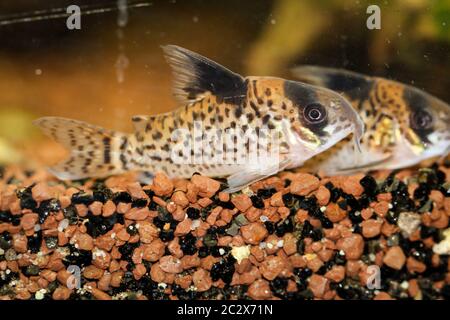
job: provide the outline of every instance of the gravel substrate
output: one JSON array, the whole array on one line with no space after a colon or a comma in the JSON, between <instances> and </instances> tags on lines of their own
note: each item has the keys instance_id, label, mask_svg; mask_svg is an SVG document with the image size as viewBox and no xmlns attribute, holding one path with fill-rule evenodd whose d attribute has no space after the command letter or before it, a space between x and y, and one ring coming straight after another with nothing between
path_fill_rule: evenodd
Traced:
<instances>
[{"instance_id":1,"label":"gravel substrate","mask_svg":"<svg viewBox=\"0 0 450 320\"><path fill-rule=\"evenodd\" d=\"M13 166L0 169L0 299L265 299L449 299L450 295L450 194L450 167L447 163L427 168L342 177L320 178L310 174L286 172L257 183L242 191L231 195L220 191L227 187L222 181L196 175L189 180L171 180L158 173L152 185L140 185L132 174L101 180L90 180L67 183L56 180L44 171L27 172ZM374 271L380 270L380 288L368 286ZM79 288L73 288L78 269L80 276Z\"/></svg>"}]
</instances>

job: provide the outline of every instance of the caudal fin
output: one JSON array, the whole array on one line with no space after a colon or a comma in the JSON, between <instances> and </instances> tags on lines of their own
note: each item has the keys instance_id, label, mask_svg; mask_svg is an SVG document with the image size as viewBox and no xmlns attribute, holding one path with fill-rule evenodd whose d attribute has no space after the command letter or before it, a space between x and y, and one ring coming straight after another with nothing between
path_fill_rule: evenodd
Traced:
<instances>
[{"instance_id":1,"label":"caudal fin","mask_svg":"<svg viewBox=\"0 0 450 320\"><path fill-rule=\"evenodd\" d=\"M50 171L61 180L74 180L92 177L102 177L114 174L118 174L127 170L127 160L128 138L127 134L122 133L109 130L80 121L58 117L43 117L32 122L43 130L44 133L63 145L70 150L70 155L68 159L50 168Z\"/></svg>"}]
</instances>

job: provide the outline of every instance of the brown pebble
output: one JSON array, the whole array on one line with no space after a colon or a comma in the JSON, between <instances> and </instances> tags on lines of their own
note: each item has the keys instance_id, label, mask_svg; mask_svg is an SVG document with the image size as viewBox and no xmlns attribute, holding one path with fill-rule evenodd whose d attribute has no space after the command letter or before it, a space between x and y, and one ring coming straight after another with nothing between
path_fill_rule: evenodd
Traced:
<instances>
[{"instance_id":1,"label":"brown pebble","mask_svg":"<svg viewBox=\"0 0 450 320\"><path fill-rule=\"evenodd\" d=\"M32 213L26 213L28 214L24 214L20 221L20 223L21 227L25 230L33 230L35 225L37 222L39 218L38 214Z\"/></svg>"},{"instance_id":2,"label":"brown pebble","mask_svg":"<svg viewBox=\"0 0 450 320\"><path fill-rule=\"evenodd\" d=\"M343 192L350 194L356 197L359 197L364 191L364 189L359 182L360 181L362 177L359 175L355 175L357 176L349 176L344 179L341 185Z\"/></svg>"},{"instance_id":3,"label":"brown pebble","mask_svg":"<svg viewBox=\"0 0 450 320\"><path fill-rule=\"evenodd\" d=\"M220 214L221 219L227 223L227 224L231 222L233 218L233 214L231 210L227 209L223 209Z\"/></svg>"},{"instance_id":4,"label":"brown pebble","mask_svg":"<svg viewBox=\"0 0 450 320\"><path fill-rule=\"evenodd\" d=\"M384 292L379 292L374 298L374 300L392 300L392 298L388 293Z\"/></svg>"},{"instance_id":5,"label":"brown pebble","mask_svg":"<svg viewBox=\"0 0 450 320\"><path fill-rule=\"evenodd\" d=\"M249 287L247 293L247 295L251 298L255 300L262 300L269 299L272 295L268 281L261 279L253 282Z\"/></svg>"},{"instance_id":6,"label":"brown pebble","mask_svg":"<svg viewBox=\"0 0 450 320\"><path fill-rule=\"evenodd\" d=\"M149 209L146 207L142 208L133 208L126 212L124 216L125 218L131 220L135 220L139 221L144 220L149 216Z\"/></svg>"},{"instance_id":7,"label":"brown pebble","mask_svg":"<svg viewBox=\"0 0 450 320\"><path fill-rule=\"evenodd\" d=\"M94 240L95 246L96 246L100 249L104 250L109 251L111 250L115 243L115 240L111 237L111 233L107 233L101 236L99 236Z\"/></svg>"},{"instance_id":8,"label":"brown pebble","mask_svg":"<svg viewBox=\"0 0 450 320\"><path fill-rule=\"evenodd\" d=\"M316 298L322 298L327 288L327 285L329 281L328 279L322 276L315 274L314 274L309 278L309 282L308 286Z\"/></svg>"},{"instance_id":9,"label":"brown pebble","mask_svg":"<svg viewBox=\"0 0 450 320\"><path fill-rule=\"evenodd\" d=\"M268 234L267 230L263 224L258 222L255 222L242 226L240 230L243 238L244 238L245 242L250 244L257 245L264 239L265 239Z\"/></svg>"},{"instance_id":10,"label":"brown pebble","mask_svg":"<svg viewBox=\"0 0 450 320\"><path fill-rule=\"evenodd\" d=\"M208 215L206 219L206 221L209 225L213 225L215 224L217 219L221 213L222 209L223 210L221 206L217 206L219 207L215 207Z\"/></svg>"},{"instance_id":11,"label":"brown pebble","mask_svg":"<svg viewBox=\"0 0 450 320\"><path fill-rule=\"evenodd\" d=\"M179 238L177 237L172 240L171 240L167 246L168 249L170 253L174 256L178 258L181 258L183 255L184 254L179 243Z\"/></svg>"},{"instance_id":12,"label":"brown pebble","mask_svg":"<svg viewBox=\"0 0 450 320\"><path fill-rule=\"evenodd\" d=\"M178 224L175 229L174 234L176 236L181 236L185 235L191 231L192 220L190 218L186 218L186 219L179 223Z\"/></svg>"},{"instance_id":13,"label":"brown pebble","mask_svg":"<svg viewBox=\"0 0 450 320\"><path fill-rule=\"evenodd\" d=\"M62 286L58 286L60 287L56 288L52 295L52 298L55 300L68 300L72 292L71 290L66 287Z\"/></svg>"},{"instance_id":14,"label":"brown pebble","mask_svg":"<svg viewBox=\"0 0 450 320\"><path fill-rule=\"evenodd\" d=\"M236 196L235 196L230 200L239 211L244 212L252 206L252 202L249 196L245 194L240 194Z\"/></svg>"},{"instance_id":15,"label":"brown pebble","mask_svg":"<svg viewBox=\"0 0 450 320\"><path fill-rule=\"evenodd\" d=\"M295 180L291 182L290 186L290 190L292 194L305 196L314 191L320 186L320 182L318 178L315 176L310 174L304 173L299 173L298 175L297 173Z\"/></svg>"},{"instance_id":16,"label":"brown pebble","mask_svg":"<svg viewBox=\"0 0 450 320\"><path fill-rule=\"evenodd\" d=\"M201 262L201 260L198 256L197 254L193 255L186 255L181 258L181 265L183 269L189 269L191 268L200 266Z\"/></svg>"},{"instance_id":17,"label":"brown pebble","mask_svg":"<svg viewBox=\"0 0 450 320\"><path fill-rule=\"evenodd\" d=\"M373 209L371 208L363 208L365 209L361 210L361 216L364 220L368 220L369 219L373 216Z\"/></svg>"},{"instance_id":18,"label":"brown pebble","mask_svg":"<svg viewBox=\"0 0 450 320\"><path fill-rule=\"evenodd\" d=\"M99 279L103 276L104 270L101 269L93 265L86 266L83 272L84 277L85 277L88 279Z\"/></svg>"},{"instance_id":19,"label":"brown pebble","mask_svg":"<svg viewBox=\"0 0 450 320\"><path fill-rule=\"evenodd\" d=\"M113 201L109 200L103 205L102 210L102 216L107 217L109 217L113 215L116 210L116 206Z\"/></svg>"},{"instance_id":20,"label":"brown pebble","mask_svg":"<svg viewBox=\"0 0 450 320\"><path fill-rule=\"evenodd\" d=\"M111 274L109 272L105 272L98 282L97 284L99 289L103 291L109 291L110 289L111 278L112 278Z\"/></svg>"},{"instance_id":21,"label":"brown pebble","mask_svg":"<svg viewBox=\"0 0 450 320\"><path fill-rule=\"evenodd\" d=\"M116 234L116 238L122 241L127 242L130 238L131 236L127 231L125 227L122 227Z\"/></svg>"},{"instance_id":22,"label":"brown pebble","mask_svg":"<svg viewBox=\"0 0 450 320\"><path fill-rule=\"evenodd\" d=\"M383 217L388 213L389 209L389 202L385 201L380 201L374 205L373 209L378 216Z\"/></svg>"},{"instance_id":23,"label":"brown pebble","mask_svg":"<svg viewBox=\"0 0 450 320\"><path fill-rule=\"evenodd\" d=\"M218 258L216 258L210 255L204 258L202 258L200 264L203 269L207 270L211 270L212 266L220 259Z\"/></svg>"},{"instance_id":24,"label":"brown pebble","mask_svg":"<svg viewBox=\"0 0 450 320\"><path fill-rule=\"evenodd\" d=\"M116 271L111 274L111 279L110 284L111 286L116 288L120 286L121 284L124 273L123 271L119 270L120 271Z\"/></svg>"},{"instance_id":25,"label":"brown pebble","mask_svg":"<svg viewBox=\"0 0 450 320\"><path fill-rule=\"evenodd\" d=\"M111 260L111 256L109 253L102 250L98 250L98 249L93 251L93 256L92 263L97 267L102 269L106 269L109 267Z\"/></svg>"},{"instance_id":26,"label":"brown pebble","mask_svg":"<svg viewBox=\"0 0 450 320\"><path fill-rule=\"evenodd\" d=\"M258 262L262 262L265 256L265 252L258 246L253 246L250 248L250 252L255 258Z\"/></svg>"},{"instance_id":27,"label":"brown pebble","mask_svg":"<svg viewBox=\"0 0 450 320\"><path fill-rule=\"evenodd\" d=\"M182 207L183 208L189 205L189 201L186 196L184 192L180 191L175 191L172 196L172 198L171 198L174 203Z\"/></svg>"},{"instance_id":28,"label":"brown pebble","mask_svg":"<svg viewBox=\"0 0 450 320\"><path fill-rule=\"evenodd\" d=\"M263 276L270 281L276 278L286 267L286 261L280 257L278 256L269 256L261 263L260 267L260 271Z\"/></svg>"},{"instance_id":29,"label":"brown pebble","mask_svg":"<svg viewBox=\"0 0 450 320\"><path fill-rule=\"evenodd\" d=\"M13 247L15 251L19 253L23 253L27 252L28 241L26 236L17 233L12 235L13 241Z\"/></svg>"},{"instance_id":30,"label":"brown pebble","mask_svg":"<svg viewBox=\"0 0 450 320\"><path fill-rule=\"evenodd\" d=\"M183 266L182 268L181 260L175 257L171 256L164 256L160 258L160 267L164 272L171 273L179 273L183 271Z\"/></svg>"},{"instance_id":31,"label":"brown pebble","mask_svg":"<svg viewBox=\"0 0 450 320\"><path fill-rule=\"evenodd\" d=\"M174 186L171 180L164 174L160 172L156 173L154 178L153 180L152 189L155 193L158 196L162 196L169 195L172 191Z\"/></svg>"},{"instance_id":32,"label":"brown pebble","mask_svg":"<svg viewBox=\"0 0 450 320\"><path fill-rule=\"evenodd\" d=\"M154 262L159 260L164 254L165 250L165 245L163 241L158 238L146 245L144 245L143 255L142 258L147 261Z\"/></svg>"},{"instance_id":33,"label":"brown pebble","mask_svg":"<svg viewBox=\"0 0 450 320\"><path fill-rule=\"evenodd\" d=\"M317 272L324 264L322 260L316 255L314 253L314 257L310 259L306 259L306 263L308 268L312 270L313 272Z\"/></svg>"},{"instance_id":34,"label":"brown pebble","mask_svg":"<svg viewBox=\"0 0 450 320\"><path fill-rule=\"evenodd\" d=\"M35 201L40 202L42 201L51 199L56 197L56 193L53 188L49 187L47 183L45 182L39 182L31 189L32 193L32 197Z\"/></svg>"},{"instance_id":35,"label":"brown pebble","mask_svg":"<svg viewBox=\"0 0 450 320\"><path fill-rule=\"evenodd\" d=\"M89 235L85 233L78 232L72 237L71 242L73 241L78 247L78 249L91 251L92 250L94 246L94 242L92 237Z\"/></svg>"},{"instance_id":36,"label":"brown pebble","mask_svg":"<svg viewBox=\"0 0 450 320\"><path fill-rule=\"evenodd\" d=\"M371 238L375 237L379 235L381 231L382 221L375 220L373 219L368 219L370 220L366 220L361 223L362 229L362 233L365 238Z\"/></svg>"},{"instance_id":37,"label":"brown pebble","mask_svg":"<svg viewBox=\"0 0 450 320\"><path fill-rule=\"evenodd\" d=\"M417 279L412 279L407 283L409 284L408 288L408 292L410 296L410 297L415 298L415 299L419 297L420 292L420 288L418 284Z\"/></svg>"},{"instance_id":38,"label":"brown pebble","mask_svg":"<svg viewBox=\"0 0 450 320\"><path fill-rule=\"evenodd\" d=\"M136 264L134 269L133 270L133 274L135 279L138 280L140 279L145 275L147 271L145 266L143 265L145 264Z\"/></svg>"},{"instance_id":39,"label":"brown pebble","mask_svg":"<svg viewBox=\"0 0 450 320\"><path fill-rule=\"evenodd\" d=\"M284 206L283 197L282 199L283 193L280 191L272 195L272 197L270 199L270 205L272 206L279 207Z\"/></svg>"},{"instance_id":40,"label":"brown pebble","mask_svg":"<svg viewBox=\"0 0 450 320\"><path fill-rule=\"evenodd\" d=\"M159 263L155 263L151 265L150 275L153 281L158 282L164 282L165 278L165 274L163 270L161 268Z\"/></svg>"},{"instance_id":41,"label":"brown pebble","mask_svg":"<svg viewBox=\"0 0 450 320\"><path fill-rule=\"evenodd\" d=\"M138 229L140 240L143 243L149 243L153 241L153 239L158 238L159 232L158 228L152 223L147 221L141 221L137 224L139 224L139 229Z\"/></svg>"},{"instance_id":42,"label":"brown pebble","mask_svg":"<svg viewBox=\"0 0 450 320\"><path fill-rule=\"evenodd\" d=\"M345 253L346 259L350 260L354 260L359 259L362 254L364 250L364 240L362 236L358 234L352 234L348 236L340 239L339 239L336 245L339 250L343 250Z\"/></svg>"},{"instance_id":43,"label":"brown pebble","mask_svg":"<svg viewBox=\"0 0 450 320\"><path fill-rule=\"evenodd\" d=\"M297 223L303 223L307 220L309 215L308 212L308 211L302 209L298 209L296 213L295 218L294 218Z\"/></svg>"},{"instance_id":44,"label":"brown pebble","mask_svg":"<svg viewBox=\"0 0 450 320\"><path fill-rule=\"evenodd\" d=\"M286 233L283 237L283 249L287 255L291 255L296 253L297 251L297 240L293 234L291 233Z\"/></svg>"},{"instance_id":45,"label":"brown pebble","mask_svg":"<svg viewBox=\"0 0 450 320\"><path fill-rule=\"evenodd\" d=\"M383 259L384 264L394 269L398 270L402 269L403 265L405 264L406 258L404 253L400 246L394 246L390 248L389 248L385 255Z\"/></svg>"},{"instance_id":46,"label":"brown pebble","mask_svg":"<svg viewBox=\"0 0 450 320\"><path fill-rule=\"evenodd\" d=\"M99 201L94 201L93 203L89 205L89 209L92 213L94 216L98 216L102 214L102 210L103 204Z\"/></svg>"},{"instance_id":47,"label":"brown pebble","mask_svg":"<svg viewBox=\"0 0 450 320\"><path fill-rule=\"evenodd\" d=\"M131 208L131 203L126 203L120 202L116 207L116 211L119 213L124 214L128 212Z\"/></svg>"},{"instance_id":48,"label":"brown pebble","mask_svg":"<svg viewBox=\"0 0 450 320\"><path fill-rule=\"evenodd\" d=\"M339 205L335 203L330 203L326 208L325 214L330 221L334 223L342 220L347 217L347 212L339 207Z\"/></svg>"},{"instance_id":49,"label":"brown pebble","mask_svg":"<svg viewBox=\"0 0 450 320\"><path fill-rule=\"evenodd\" d=\"M147 197L146 193L143 190L140 183L138 182L135 182L127 184L126 189L131 196L135 199L146 199Z\"/></svg>"},{"instance_id":50,"label":"brown pebble","mask_svg":"<svg viewBox=\"0 0 450 320\"><path fill-rule=\"evenodd\" d=\"M192 282L192 276L188 274L186 275L180 275L175 278L175 283L185 290L188 289Z\"/></svg>"},{"instance_id":51,"label":"brown pebble","mask_svg":"<svg viewBox=\"0 0 450 320\"><path fill-rule=\"evenodd\" d=\"M210 276L208 271L201 269L199 269L193 274L192 278L194 285L197 289L198 292L202 292L206 291L210 289L212 285L212 280Z\"/></svg>"},{"instance_id":52,"label":"brown pebble","mask_svg":"<svg viewBox=\"0 0 450 320\"><path fill-rule=\"evenodd\" d=\"M219 192L219 200L223 202L228 202L230 199L230 194L225 192Z\"/></svg>"},{"instance_id":53,"label":"brown pebble","mask_svg":"<svg viewBox=\"0 0 450 320\"><path fill-rule=\"evenodd\" d=\"M316 196L318 204L321 206L326 206L329 202L331 194L328 188L325 187L321 185L316 192L315 196Z\"/></svg>"},{"instance_id":54,"label":"brown pebble","mask_svg":"<svg viewBox=\"0 0 450 320\"><path fill-rule=\"evenodd\" d=\"M111 300L112 298L106 293L96 288L91 288L91 292L95 299L98 300Z\"/></svg>"},{"instance_id":55,"label":"brown pebble","mask_svg":"<svg viewBox=\"0 0 450 320\"><path fill-rule=\"evenodd\" d=\"M340 282L344 279L345 275L345 266L335 265L327 272L326 272L324 276L328 279L334 282Z\"/></svg>"},{"instance_id":56,"label":"brown pebble","mask_svg":"<svg viewBox=\"0 0 450 320\"><path fill-rule=\"evenodd\" d=\"M196 175L192 176L191 181L198 189L198 195L201 197L211 198L220 188L220 183L217 181L208 177L203 176L199 175Z\"/></svg>"}]
</instances>

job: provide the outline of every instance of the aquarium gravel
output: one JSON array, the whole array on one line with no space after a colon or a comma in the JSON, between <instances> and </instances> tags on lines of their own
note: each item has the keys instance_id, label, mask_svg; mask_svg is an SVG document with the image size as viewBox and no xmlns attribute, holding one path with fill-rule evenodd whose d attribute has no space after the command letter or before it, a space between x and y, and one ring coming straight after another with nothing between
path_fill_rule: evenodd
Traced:
<instances>
[{"instance_id":1,"label":"aquarium gravel","mask_svg":"<svg viewBox=\"0 0 450 320\"><path fill-rule=\"evenodd\" d=\"M284 172L254 184L240 192L229 194L223 192L226 183L196 174L189 180L171 179L157 173L151 185L139 184L134 173L105 179L62 182L53 178L44 170L26 171L14 166L1 168L0 219L0 299L46 300L111 299L287 299L291 300L324 299L450 299L450 190L450 167L447 161L429 167L390 172L384 171L349 176L321 177L305 173Z\"/></svg>"}]
</instances>

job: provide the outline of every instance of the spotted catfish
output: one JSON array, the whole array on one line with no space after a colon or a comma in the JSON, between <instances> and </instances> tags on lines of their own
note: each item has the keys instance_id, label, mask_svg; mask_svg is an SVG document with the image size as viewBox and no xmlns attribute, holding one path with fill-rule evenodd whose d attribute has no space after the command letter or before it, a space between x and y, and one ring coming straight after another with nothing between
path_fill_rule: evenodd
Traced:
<instances>
[{"instance_id":1,"label":"spotted catfish","mask_svg":"<svg viewBox=\"0 0 450 320\"><path fill-rule=\"evenodd\" d=\"M371 77L345 70L312 66L302 66L294 69L293 73L297 79L316 85L322 86L340 93L350 101L363 120L366 129L361 142L362 152L350 159L347 154L353 147L344 139L326 152L312 159L309 164L326 174L348 173L364 169L396 169L414 165L425 159L448 155L450 144L450 105L414 87L394 81L377 77Z\"/></svg>"},{"instance_id":2,"label":"spotted catfish","mask_svg":"<svg viewBox=\"0 0 450 320\"><path fill-rule=\"evenodd\" d=\"M350 103L341 96L330 90L302 83L271 77L243 77L198 54L174 45L163 46L167 60L174 72L174 93L181 105L178 109L167 113L149 116L136 116L132 118L135 129L133 135L109 130L79 121L57 117L45 117L34 121L44 132L72 150L68 160L50 169L60 179L69 180L118 174L131 170L146 173L145 177L151 177L153 173L161 171L172 177L190 177L194 172L213 177L228 177L229 191L239 190L249 184L284 169L300 166L308 159L332 146L353 131L357 144L364 130L362 122ZM189 157L203 152L203 144L186 152L177 147L182 146L191 147L195 129L219 131L219 139L225 133L237 127L259 133L275 132L279 143L267 143L269 149L276 150L278 162L266 161L262 158L256 161L233 162L207 161L196 161ZM213 143L216 155L230 150L229 140L219 140ZM244 143L242 148L231 148L232 153L244 149L249 152L249 143ZM239 138L236 134L230 141L234 142ZM203 140L200 134L194 141Z\"/></svg>"}]
</instances>

